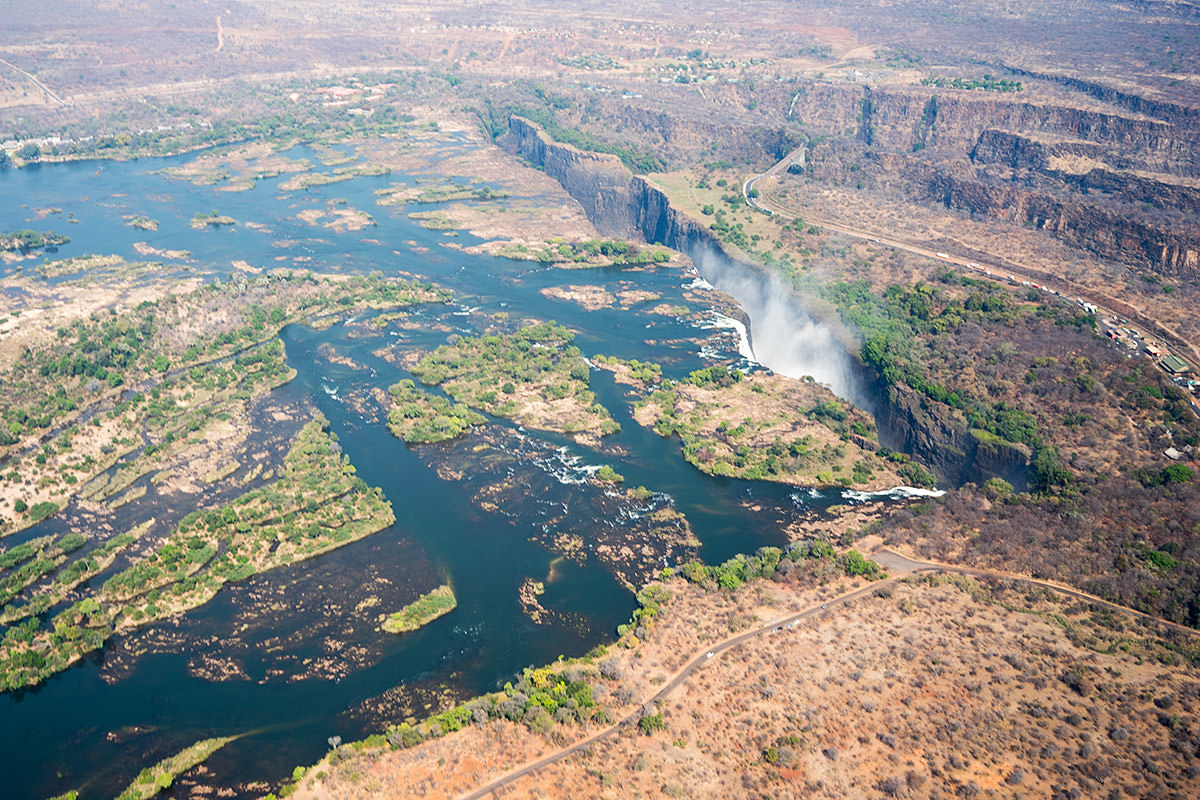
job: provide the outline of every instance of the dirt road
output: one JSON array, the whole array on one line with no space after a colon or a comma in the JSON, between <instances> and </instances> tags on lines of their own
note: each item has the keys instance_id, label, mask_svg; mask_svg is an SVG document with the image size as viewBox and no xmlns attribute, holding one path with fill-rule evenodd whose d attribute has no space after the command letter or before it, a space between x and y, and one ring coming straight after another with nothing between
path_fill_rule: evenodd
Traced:
<instances>
[{"instance_id":1,"label":"dirt road","mask_svg":"<svg viewBox=\"0 0 1200 800\"><path fill-rule=\"evenodd\" d=\"M670 694L701 666L725 651L763 635L785 631L800 622L819 615L828 609L863 596L900 579L904 574L898 574L889 578L831 598L820 605L811 607L797 614L776 620L762 626L728 638L693 657L656 693L643 701L637 710L616 723L577 742L519 767L469 793L460 796L459 800L474 800L492 793L520 778L587 748L599 741L614 736L623 730L637 725L642 716L658 702Z\"/></svg>"},{"instance_id":2,"label":"dirt road","mask_svg":"<svg viewBox=\"0 0 1200 800\"><path fill-rule=\"evenodd\" d=\"M637 725L643 714L650 713L655 703L667 697L705 663L728 650L762 636L777 633L783 634L800 622L817 617L830 609L862 597L912 574L923 572L939 572L1022 582L1105 607L1193 636L1200 635L1198 631L1118 605L1069 587L1045 581L997 572L935 562L919 561L885 548L871 554L872 558L890 571L891 577L836 596L794 615L776 620L759 627L728 638L691 658L658 692L643 701L638 709L618 722L579 741L516 768L473 791L459 796L458 800L477 800L495 792L523 777Z\"/></svg>"}]
</instances>

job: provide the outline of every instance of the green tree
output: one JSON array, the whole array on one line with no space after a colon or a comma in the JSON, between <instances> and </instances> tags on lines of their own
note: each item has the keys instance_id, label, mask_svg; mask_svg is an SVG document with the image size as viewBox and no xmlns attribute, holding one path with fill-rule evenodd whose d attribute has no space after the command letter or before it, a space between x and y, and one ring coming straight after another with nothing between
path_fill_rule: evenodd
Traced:
<instances>
[{"instance_id":1,"label":"green tree","mask_svg":"<svg viewBox=\"0 0 1200 800\"><path fill-rule=\"evenodd\" d=\"M657 713L644 716L639 720L639 728L645 735L650 735L665 728L665 723L663 713Z\"/></svg>"},{"instance_id":2,"label":"green tree","mask_svg":"<svg viewBox=\"0 0 1200 800\"><path fill-rule=\"evenodd\" d=\"M1194 477L1194 472L1187 466L1180 464L1170 464L1162 470L1162 474L1164 482L1185 483L1190 482Z\"/></svg>"},{"instance_id":3,"label":"green tree","mask_svg":"<svg viewBox=\"0 0 1200 800\"><path fill-rule=\"evenodd\" d=\"M1033 488L1040 493L1048 493L1058 489L1070 487L1074 481L1074 475L1062 463L1055 447L1048 445L1039 445L1036 449L1031 465L1033 476Z\"/></svg>"}]
</instances>

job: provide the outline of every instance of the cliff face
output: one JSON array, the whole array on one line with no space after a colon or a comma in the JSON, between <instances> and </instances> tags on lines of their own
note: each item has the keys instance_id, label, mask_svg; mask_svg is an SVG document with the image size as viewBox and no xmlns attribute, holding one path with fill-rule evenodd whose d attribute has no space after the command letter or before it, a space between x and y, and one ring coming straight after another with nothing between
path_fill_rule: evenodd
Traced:
<instances>
[{"instance_id":1,"label":"cliff face","mask_svg":"<svg viewBox=\"0 0 1200 800\"><path fill-rule=\"evenodd\" d=\"M553 141L536 125L522 118L512 117L508 132L497 141L501 147L523 158L557 180L571 196L583 206L591 222L602 234L662 243L687 254L701 247L722 251L721 243L710 231L674 209L665 195L642 177L633 175L616 156L586 152ZM749 272L757 269L751 265L742 265Z\"/></svg>"},{"instance_id":2,"label":"cliff face","mask_svg":"<svg viewBox=\"0 0 1200 800\"><path fill-rule=\"evenodd\" d=\"M508 132L497 141L500 146L542 169L561 184L571 196L581 204L591 221L602 234L625 238L633 236L636 230L633 218L632 175L617 156L582 151L556 143L534 124L522 118L514 117L510 120Z\"/></svg>"},{"instance_id":3,"label":"cliff face","mask_svg":"<svg viewBox=\"0 0 1200 800\"><path fill-rule=\"evenodd\" d=\"M1200 176L1200 167L1192 148L1196 144L1194 132L1163 121L1072 107L1020 101L1007 94L929 88L922 90L879 89L871 91L870 125L874 128L873 144L897 152L911 151L931 98L936 97L936 127L927 145L959 155L970 153L987 130L1035 132L1039 136L1096 143L1103 151L1123 155L1128 162L1178 175Z\"/></svg>"},{"instance_id":4,"label":"cliff face","mask_svg":"<svg viewBox=\"0 0 1200 800\"><path fill-rule=\"evenodd\" d=\"M881 403L876 418L881 440L886 440L892 448L912 455L928 466L944 481L957 486L967 482L982 483L992 477L1002 478L1019 490L1025 490L1029 481L1029 452L1021 446L1012 444L983 444L967 430L965 422L947 407L931 404L907 386L894 386L885 390L886 402Z\"/></svg>"},{"instance_id":5,"label":"cliff face","mask_svg":"<svg viewBox=\"0 0 1200 800\"><path fill-rule=\"evenodd\" d=\"M795 118L829 138L814 151L811 169L817 176L843 183L862 179L854 170L865 164L880 183L906 186L918 197L983 218L994 218L1037 228L1072 245L1113 260L1173 277L1200 277L1200 124L1200 109L1139 96L1084 81L1053 76L1031 76L1051 80L1103 102L1055 103L1047 99L1028 100L1023 93L1000 93L924 87L870 87L817 85L799 89L793 107Z\"/></svg>"},{"instance_id":6,"label":"cliff face","mask_svg":"<svg viewBox=\"0 0 1200 800\"><path fill-rule=\"evenodd\" d=\"M1138 266L1171 277L1192 277L1200 274L1200 230L1177 210L1156 210L1166 221L1160 222L1149 218L1145 211L1132 215L1121 198L1114 201L1105 191L1120 191L1127 197L1144 197L1143 203L1160 203L1172 197L1170 192L1159 193L1155 185L1100 170L1080 175L1059 174L1059 183L1072 185L1091 202L1079 202L1053 184L1040 186L1037 180L1001 180L960 166L953 168L918 160L895 158L882 169L899 174L911 185L918 188L927 199L953 209L965 211L977 218L994 218L1042 230L1070 244L1103 257ZM1185 187L1173 187L1180 203L1195 203L1193 191Z\"/></svg>"},{"instance_id":7,"label":"cliff face","mask_svg":"<svg viewBox=\"0 0 1200 800\"><path fill-rule=\"evenodd\" d=\"M667 196L649 181L628 171L616 157L586 153L550 140L536 125L515 116L498 144L552 175L583 206L595 227L608 235L631 237L664 244L699 259L705 250L725 254L720 242L711 231L671 205ZM884 445L910 453L932 467L942 480L958 485L966 481L982 481L998 475L1018 487L1025 486L1027 455L1019 449L999 447L982 448L960 420L924 407L919 397L906 387L877 388L877 426ZM766 273L758 267L737 261L726 254L724 259L749 274L766 280ZM878 378L862 367L864 384L878 383Z\"/></svg>"}]
</instances>

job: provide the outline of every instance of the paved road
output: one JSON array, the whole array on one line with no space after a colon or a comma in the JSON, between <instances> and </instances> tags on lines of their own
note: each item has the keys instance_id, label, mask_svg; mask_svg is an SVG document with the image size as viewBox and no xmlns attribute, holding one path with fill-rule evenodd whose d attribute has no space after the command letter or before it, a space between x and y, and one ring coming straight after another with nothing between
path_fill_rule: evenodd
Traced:
<instances>
[{"instance_id":1,"label":"paved road","mask_svg":"<svg viewBox=\"0 0 1200 800\"><path fill-rule=\"evenodd\" d=\"M1128 319L1147 330L1185 356L1194 365L1200 366L1200 354L1191 344L1176 333L1122 300L1104 295L1060 276L1008 260L1002 256L989 253L987 257L996 263L986 263L923 247L907 242L881 236L876 233L806 216L806 220L821 227L854 237L978 271L997 280L1003 280L1007 274L1055 290L1062 296L1077 297L1095 305L1110 316ZM798 215L778 200L769 196L760 189L757 196L751 198L751 190L757 188L760 180L776 176L788 168L805 151L802 147L791 152L765 172L749 179L743 183L743 196L747 203L769 214L787 219L795 219ZM1200 416L1200 408L1193 401L1193 407Z\"/></svg>"},{"instance_id":2,"label":"paved road","mask_svg":"<svg viewBox=\"0 0 1200 800\"><path fill-rule=\"evenodd\" d=\"M764 635L769 635L782 628L781 634L800 622L813 618L832 608L864 596L914 573L925 572L944 572L976 577L994 578L1022 582L1105 607L1191 635L1199 635L1199 631L1145 614L1068 587L1045 581L974 568L915 560L885 548L872 553L871 557L891 572L892 577L831 598L822 604L731 637L695 656L686 664L655 694L643 702L638 709L618 722L575 743L517 768L466 794L460 795L458 800L478 800L529 774L590 747L601 740L614 737L625 729L634 727L655 703L665 698L709 660L732 648Z\"/></svg>"}]
</instances>

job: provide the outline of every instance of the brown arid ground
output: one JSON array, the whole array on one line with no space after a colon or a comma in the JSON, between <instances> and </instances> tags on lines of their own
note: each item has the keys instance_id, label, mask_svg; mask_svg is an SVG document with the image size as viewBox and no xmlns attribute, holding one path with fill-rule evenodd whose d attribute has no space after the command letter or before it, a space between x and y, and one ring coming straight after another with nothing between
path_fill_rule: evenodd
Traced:
<instances>
[{"instance_id":1,"label":"brown arid ground","mask_svg":"<svg viewBox=\"0 0 1200 800\"><path fill-rule=\"evenodd\" d=\"M596 232L580 205L563 190L560 183L489 143L479 130L461 117L446 113L444 109L417 110L418 118L435 122L439 130L409 137L402 141L368 140L357 144L356 153L370 164L418 176L418 184L379 191L379 205L399 213L422 213L423 203L455 198L454 186L464 195L488 187L495 199L478 198L468 202L453 202L438 209L436 217L437 226L465 230L485 241L467 251L495 253L518 244L537 245L556 238L575 240L595 238Z\"/></svg>"},{"instance_id":2,"label":"brown arid ground","mask_svg":"<svg viewBox=\"0 0 1200 800\"><path fill-rule=\"evenodd\" d=\"M773 630L708 659L658 706L665 729L647 736L633 727L505 786L496 797L806 797L813 798L1118 796L1193 797L1200 673L1179 663L1172 647L1140 623L1018 583L930 577L882 583L850 604L834 605L793 627ZM585 734L560 725L546 737L493 721L405 750L369 750L311 768L296 797L326 800L349 798L458 797ZM735 630L780 619L827 600L851 584L844 579L816 586L809 576L797 583L788 578L750 583L732 593L706 590L677 580L667 583L673 599L639 645L618 651L604 699L618 719L657 691L680 665Z\"/></svg>"}]
</instances>

